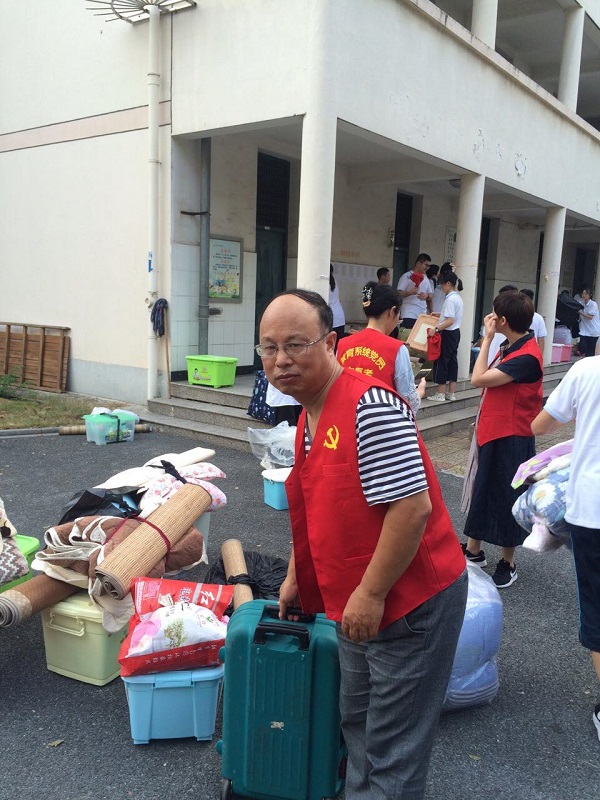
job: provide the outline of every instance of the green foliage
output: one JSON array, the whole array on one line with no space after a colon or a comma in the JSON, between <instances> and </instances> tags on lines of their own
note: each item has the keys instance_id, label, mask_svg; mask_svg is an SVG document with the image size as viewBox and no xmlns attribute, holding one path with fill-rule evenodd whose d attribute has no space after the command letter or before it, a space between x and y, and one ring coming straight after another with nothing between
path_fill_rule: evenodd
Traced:
<instances>
[{"instance_id":1,"label":"green foliage","mask_svg":"<svg viewBox=\"0 0 600 800\"><path fill-rule=\"evenodd\" d=\"M26 388L27 384L23 382L12 372L11 373L0 375L0 397L9 398L13 399L22 396Z\"/></svg>"}]
</instances>

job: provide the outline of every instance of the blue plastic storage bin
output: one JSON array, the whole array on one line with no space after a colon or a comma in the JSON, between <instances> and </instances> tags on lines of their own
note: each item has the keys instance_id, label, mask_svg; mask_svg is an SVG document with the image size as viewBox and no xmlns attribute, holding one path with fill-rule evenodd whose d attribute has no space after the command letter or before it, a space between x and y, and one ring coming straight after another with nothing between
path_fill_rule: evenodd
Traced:
<instances>
[{"instance_id":1,"label":"blue plastic storage bin","mask_svg":"<svg viewBox=\"0 0 600 800\"><path fill-rule=\"evenodd\" d=\"M282 468L278 469L269 469L262 472L264 488L264 503L277 510L287 510L289 507L285 487L285 483L291 471L291 468Z\"/></svg>"},{"instance_id":2,"label":"blue plastic storage bin","mask_svg":"<svg viewBox=\"0 0 600 800\"><path fill-rule=\"evenodd\" d=\"M131 731L134 744L147 744L150 739L161 739L194 737L200 741L211 740L214 733L216 714L224 670L223 664L219 666L127 677L123 677L129 707Z\"/></svg>"}]
</instances>

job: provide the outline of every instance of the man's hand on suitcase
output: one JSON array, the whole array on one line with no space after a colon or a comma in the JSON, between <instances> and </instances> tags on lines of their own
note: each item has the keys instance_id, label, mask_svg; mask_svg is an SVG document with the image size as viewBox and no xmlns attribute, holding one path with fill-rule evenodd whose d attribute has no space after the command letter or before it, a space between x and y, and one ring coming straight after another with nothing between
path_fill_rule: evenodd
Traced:
<instances>
[{"instance_id":1,"label":"man's hand on suitcase","mask_svg":"<svg viewBox=\"0 0 600 800\"><path fill-rule=\"evenodd\" d=\"M279 618L282 620L288 619L292 621L298 621L299 616L287 616L287 610L288 606L300 606L300 601L296 579L288 575L280 587L279 598Z\"/></svg>"},{"instance_id":2,"label":"man's hand on suitcase","mask_svg":"<svg viewBox=\"0 0 600 800\"><path fill-rule=\"evenodd\" d=\"M384 611L385 599L372 594L360 584L349 598L343 613L341 626L343 634L353 641L358 642L371 639L377 636Z\"/></svg>"}]
</instances>

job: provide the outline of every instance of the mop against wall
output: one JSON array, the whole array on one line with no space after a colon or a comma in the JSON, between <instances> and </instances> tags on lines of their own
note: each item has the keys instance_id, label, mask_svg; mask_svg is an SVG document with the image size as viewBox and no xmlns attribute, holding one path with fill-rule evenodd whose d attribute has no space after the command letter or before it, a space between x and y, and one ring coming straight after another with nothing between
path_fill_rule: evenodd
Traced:
<instances>
[{"instance_id":1,"label":"mop against wall","mask_svg":"<svg viewBox=\"0 0 600 800\"><path fill-rule=\"evenodd\" d=\"M151 315L151 322L155 333L158 339L164 337L167 374L167 381L168 397L171 397L171 379L170 354L167 324L167 319L168 301L163 298L158 298L155 302L152 308Z\"/></svg>"}]
</instances>

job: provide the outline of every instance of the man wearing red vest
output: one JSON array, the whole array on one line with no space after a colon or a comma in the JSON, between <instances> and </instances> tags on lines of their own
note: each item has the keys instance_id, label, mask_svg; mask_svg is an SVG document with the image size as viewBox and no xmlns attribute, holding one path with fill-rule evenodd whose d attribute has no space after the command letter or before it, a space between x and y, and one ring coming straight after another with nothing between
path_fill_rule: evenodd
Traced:
<instances>
[{"instance_id":1,"label":"man wearing red vest","mask_svg":"<svg viewBox=\"0 0 600 800\"><path fill-rule=\"evenodd\" d=\"M274 297L262 316L258 349L269 381L281 391L291 395L305 408L298 423L295 466L286 484L294 544L287 577L280 591L280 617L285 618L288 606L300 604L305 612L324 612L337 623L341 673L340 705L343 731L349 753L346 789L346 800L417 800L423 797L432 744L451 669L464 614L467 586L464 558L444 504L437 479L407 403L381 382L342 367L335 358L331 313L320 294L295 289Z\"/></svg>"}]
</instances>

